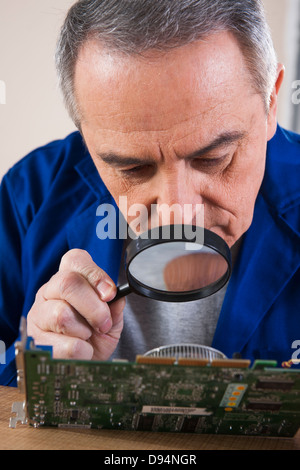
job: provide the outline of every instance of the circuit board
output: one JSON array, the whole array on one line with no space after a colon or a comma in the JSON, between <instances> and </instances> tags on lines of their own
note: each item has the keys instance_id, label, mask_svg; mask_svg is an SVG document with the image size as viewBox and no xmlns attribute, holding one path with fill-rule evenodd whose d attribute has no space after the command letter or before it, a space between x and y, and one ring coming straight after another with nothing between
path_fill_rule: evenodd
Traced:
<instances>
[{"instance_id":1,"label":"circuit board","mask_svg":"<svg viewBox=\"0 0 300 470\"><path fill-rule=\"evenodd\" d=\"M274 361L257 361L249 368L250 361L236 360L214 360L159 358L141 356L134 362L117 361L103 362L53 359L49 348L36 347L29 337L22 352L21 376L26 394L26 416L29 423L34 427L47 426L168 432L244 435L255 435L293 437L300 425L300 369L291 369L277 368Z\"/></svg>"}]
</instances>

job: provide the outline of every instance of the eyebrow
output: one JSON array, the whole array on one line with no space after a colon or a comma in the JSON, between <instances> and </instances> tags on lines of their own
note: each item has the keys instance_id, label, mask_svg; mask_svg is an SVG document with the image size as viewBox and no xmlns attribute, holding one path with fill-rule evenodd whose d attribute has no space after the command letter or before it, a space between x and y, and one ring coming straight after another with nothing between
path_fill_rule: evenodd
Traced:
<instances>
[{"instance_id":1,"label":"eyebrow","mask_svg":"<svg viewBox=\"0 0 300 470\"><path fill-rule=\"evenodd\" d=\"M181 159L187 159L187 160L202 156L220 147L228 146L243 139L247 133L245 132L232 131L234 132L226 132L221 134L206 146L198 149L190 154L178 157ZM149 157L144 159L132 156L125 156L117 154L113 152L104 152L106 153L97 152L97 156L103 160L107 164L114 167L126 167L132 165L149 164L153 163L153 158Z\"/></svg>"},{"instance_id":2,"label":"eyebrow","mask_svg":"<svg viewBox=\"0 0 300 470\"><path fill-rule=\"evenodd\" d=\"M146 159L130 156L124 156L116 154L112 152L109 152L105 153L97 153L97 156L103 160L106 163L111 166L116 167L124 167L132 165L137 165L142 163L145 164L149 163L153 163L153 159L151 158L146 158Z\"/></svg>"},{"instance_id":3,"label":"eyebrow","mask_svg":"<svg viewBox=\"0 0 300 470\"><path fill-rule=\"evenodd\" d=\"M191 159L196 157L200 157L220 147L225 147L230 145L241 140L246 136L246 132L241 132L236 131L232 132L227 132L223 133L216 138L210 143L207 146L200 148L192 153L181 158L187 159Z\"/></svg>"}]
</instances>

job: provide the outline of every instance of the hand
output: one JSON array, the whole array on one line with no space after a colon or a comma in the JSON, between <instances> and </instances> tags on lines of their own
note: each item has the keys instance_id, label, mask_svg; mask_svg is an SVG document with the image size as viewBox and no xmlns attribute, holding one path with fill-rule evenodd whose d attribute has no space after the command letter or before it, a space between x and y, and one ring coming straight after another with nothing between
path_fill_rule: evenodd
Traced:
<instances>
[{"instance_id":1,"label":"hand","mask_svg":"<svg viewBox=\"0 0 300 470\"><path fill-rule=\"evenodd\" d=\"M107 302L111 301L116 295L116 286L107 274L96 265L89 254L82 250L77 249L67 252L62 258L58 272L45 284L39 289L34 303L27 317L27 331L29 336L33 337L36 345L52 345L54 358L108 360L118 343L123 327L123 310L125 306L125 298L120 299L109 306Z\"/></svg>"}]
</instances>

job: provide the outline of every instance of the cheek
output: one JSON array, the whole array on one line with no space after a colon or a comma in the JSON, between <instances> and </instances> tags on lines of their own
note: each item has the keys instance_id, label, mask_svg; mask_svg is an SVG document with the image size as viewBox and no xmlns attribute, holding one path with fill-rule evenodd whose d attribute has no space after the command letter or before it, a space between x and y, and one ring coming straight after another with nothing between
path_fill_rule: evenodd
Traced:
<instances>
[{"instance_id":1,"label":"cheek","mask_svg":"<svg viewBox=\"0 0 300 470\"><path fill-rule=\"evenodd\" d=\"M216 188L215 194L218 194L218 202L215 198L214 204L209 204L205 213L208 222L212 230L224 238L231 247L248 229L252 222L255 203L264 176L266 147L262 144L261 146L253 146L253 150L247 152L243 151L236 155L236 162L225 172Z\"/></svg>"},{"instance_id":2,"label":"cheek","mask_svg":"<svg viewBox=\"0 0 300 470\"><path fill-rule=\"evenodd\" d=\"M253 152L247 159L247 166L246 164L244 170L245 171L241 172L241 176L238 181L239 185L240 191L244 196L244 200L245 204L249 203L254 205L256 198L263 180L265 170L266 152L266 145L261 147L256 147Z\"/></svg>"},{"instance_id":3,"label":"cheek","mask_svg":"<svg viewBox=\"0 0 300 470\"><path fill-rule=\"evenodd\" d=\"M130 190L130 186L126 180L122 179L113 168L101 163L98 158L93 158L94 163L100 176L106 187L115 200L118 205L119 196L125 196Z\"/></svg>"},{"instance_id":4,"label":"cheek","mask_svg":"<svg viewBox=\"0 0 300 470\"><path fill-rule=\"evenodd\" d=\"M247 230L251 224L256 200L263 180L265 167L265 161L264 152L259 152L260 157L253 159L247 167L246 165L245 171L241 172L236 179L236 184L233 193L235 196L233 203L235 204L235 210L237 218L243 232Z\"/></svg>"},{"instance_id":5,"label":"cheek","mask_svg":"<svg viewBox=\"0 0 300 470\"><path fill-rule=\"evenodd\" d=\"M122 214L129 225L135 224L141 226L136 228L140 231L147 230L147 224L148 214L150 213L151 199L147 190L141 185L133 185L128 182L128 180L124 179L117 175L114 170L101 168L97 165L98 172L100 173L102 179L108 190L113 197Z\"/></svg>"},{"instance_id":6,"label":"cheek","mask_svg":"<svg viewBox=\"0 0 300 470\"><path fill-rule=\"evenodd\" d=\"M229 171L229 177L231 176L233 193L236 193L244 204L245 203L255 200L263 179L265 169L266 153L266 141L264 137L257 135L256 139L252 139L244 147L240 148L237 154L232 170L233 175L230 174L230 168Z\"/></svg>"}]
</instances>

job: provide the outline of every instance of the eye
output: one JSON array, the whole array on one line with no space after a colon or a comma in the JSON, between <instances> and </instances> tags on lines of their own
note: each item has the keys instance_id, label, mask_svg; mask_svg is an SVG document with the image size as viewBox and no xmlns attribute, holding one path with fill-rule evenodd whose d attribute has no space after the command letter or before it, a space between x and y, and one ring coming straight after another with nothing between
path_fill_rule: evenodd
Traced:
<instances>
[{"instance_id":1,"label":"eye","mask_svg":"<svg viewBox=\"0 0 300 470\"><path fill-rule=\"evenodd\" d=\"M154 165L146 164L148 165L140 165L132 167L133 168L128 168L120 170L121 173L123 177L132 178L149 178L154 174L155 170L155 169Z\"/></svg>"},{"instance_id":2,"label":"eye","mask_svg":"<svg viewBox=\"0 0 300 470\"><path fill-rule=\"evenodd\" d=\"M145 167L141 166L137 166L132 168L122 170L121 169L122 173L130 175L131 174L137 173L143 169Z\"/></svg>"},{"instance_id":3,"label":"eye","mask_svg":"<svg viewBox=\"0 0 300 470\"><path fill-rule=\"evenodd\" d=\"M217 170L222 170L229 164L230 160L230 154L226 154L219 157L204 157L194 158L191 163L192 168L193 168L200 171L207 171L214 170L219 171Z\"/></svg>"}]
</instances>

